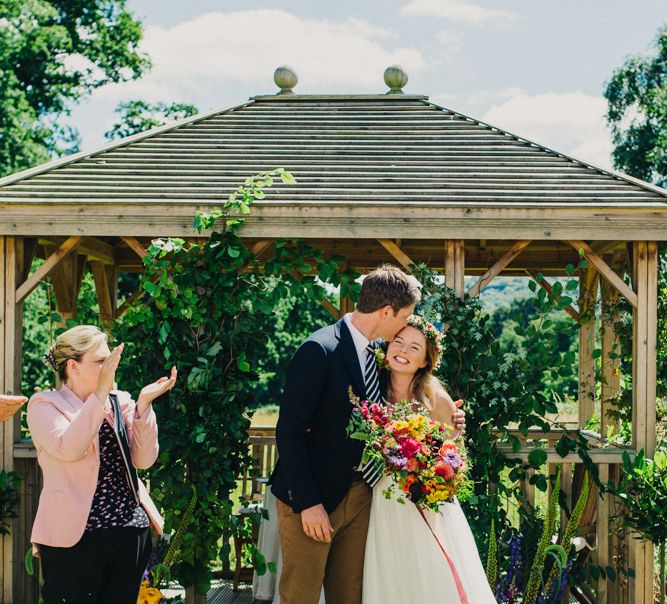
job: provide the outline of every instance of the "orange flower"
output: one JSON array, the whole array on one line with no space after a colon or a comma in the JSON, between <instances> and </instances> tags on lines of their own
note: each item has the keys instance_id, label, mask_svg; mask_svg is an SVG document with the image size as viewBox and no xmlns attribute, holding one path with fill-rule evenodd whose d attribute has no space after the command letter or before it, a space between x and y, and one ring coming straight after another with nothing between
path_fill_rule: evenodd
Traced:
<instances>
[{"instance_id":1,"label":"orange flower","mask_svg":"<svg viewBox=\"0 0 667 604\"><path fill-rule=\"evenodd\" d=\"M413 474L409 474L406 478L404 483L402 487L404 492L407 494L411 493L410 492L410 486L416 482L418 482L418 481L417 477Z\"/></svg>"}]
</instances>

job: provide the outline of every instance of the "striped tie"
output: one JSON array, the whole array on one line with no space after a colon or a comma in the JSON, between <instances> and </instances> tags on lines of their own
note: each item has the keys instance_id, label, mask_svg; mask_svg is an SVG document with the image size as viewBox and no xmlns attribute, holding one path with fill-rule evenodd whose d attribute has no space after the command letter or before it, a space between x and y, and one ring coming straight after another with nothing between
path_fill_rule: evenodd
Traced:
<instances>
[{"instance_id":1,"label":"striped tie","mask_svg":"<svg viewBox=\"0 0 667 604\"><path fill-rule=\"evenodd\" d=\"M374 343L370 343L366 348L366 357L364 375L364 380L366 388L366 399L370 401L377 402L381 402L380 392L379 375L377 362L375 354L376 347Z\"/></svg>"},{"instance_id":2,"label":"striped tie","mask_svg":"<svg viewBox=\"0 0 667 604\"><path fill-rule=\"evenodd\" d=\"M366 399L373 402L381 402L378 366L375 354L376 345L372 341L366 348L366 357L364 373L364 380L366 388ZM361 469L364 480L368 483L371 488L379 481L382 476L383 470L383 464L369 460Z\"/></svg>"}]
</instances>

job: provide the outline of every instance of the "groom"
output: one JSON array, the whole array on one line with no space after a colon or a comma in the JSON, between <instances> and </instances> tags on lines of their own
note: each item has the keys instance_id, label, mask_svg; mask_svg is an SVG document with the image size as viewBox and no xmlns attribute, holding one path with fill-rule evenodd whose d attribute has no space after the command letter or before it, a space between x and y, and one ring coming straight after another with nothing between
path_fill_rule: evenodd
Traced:
<instances>
[{"instance_id":1,"label":"groom","mask_svg":"<svg viewBox=\"0 0 667 604\"><path fill-rule=\"evenodd\" d=\"M270 480L277 502L283 563L279 588L281 604L317 604L324 584L326 604L361 604L365 546L371 503L371 490L359 470L363 444L348 438L346 431L351 412L348 392L349 386L359 398L377 398L379 386L374 354L370 345L378 339L391 340L407 323L407 318L421 298L418 282L394 266L382 265L364 279L357 308L334 324L316 331L300 346L290 361L276 432L279 461ZM459 412L457 419L461 425L463 413Z\"/></svg>"}]
</instances>

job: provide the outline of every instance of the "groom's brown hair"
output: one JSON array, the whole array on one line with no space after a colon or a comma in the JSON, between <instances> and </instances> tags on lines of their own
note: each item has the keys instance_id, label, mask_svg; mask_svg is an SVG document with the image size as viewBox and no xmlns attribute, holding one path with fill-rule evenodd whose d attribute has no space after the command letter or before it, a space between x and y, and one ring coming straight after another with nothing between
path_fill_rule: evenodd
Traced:
<instances>
[{"instance_id":1,"label":"groom's brown hair","mask_svg":"<svg viewBox=\"0 0 667 604\"><path fill-rule=\"evenodd\" d=\"M395 315L401 309L408 307L421 301L421 294L418 281L413 277L408 275L396 266L384 264L374 270L366 276L362 283L359 300L356 307L358 311L365 313L371 313L388 305L392 307Z\"/></svg>"}]
</instances>

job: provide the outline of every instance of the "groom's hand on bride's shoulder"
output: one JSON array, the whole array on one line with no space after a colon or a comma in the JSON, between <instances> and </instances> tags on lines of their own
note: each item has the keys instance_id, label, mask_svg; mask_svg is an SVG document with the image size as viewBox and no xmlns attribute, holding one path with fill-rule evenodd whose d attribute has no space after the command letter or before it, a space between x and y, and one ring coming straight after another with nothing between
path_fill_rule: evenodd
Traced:
<instances>
[{"instance_id":1,"label":"groom's hand on bride's shoulder","mask_svg":"<svg viewBox=\"0 0 667 604\"><path fill-rule=\"evenodd\" d=\"M466 425L465 416L465 411L461 408L464 402L460 399L454 403L457 408L453 415L453 423L456 430L461 434L465 432Z\"/></svg>"},{"instance_id":2,"label":"groom's hand on bride's shoulder","mask_svg":"<svg viewBox=\"0 0 667 604\"><path fill-rule=\"evenodd\" d=\"M322 504L318 504L302 511L301 516L304 533L309 537L319 542L331 542L332 534L334 530L332 526L328 515Z\"/></svg>"}]
</instances>

